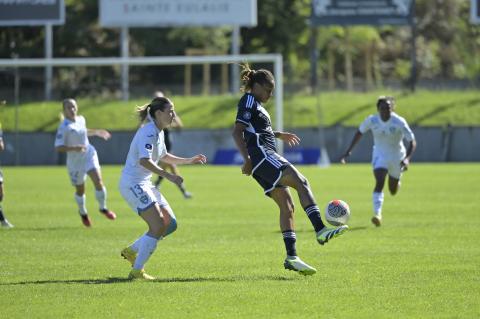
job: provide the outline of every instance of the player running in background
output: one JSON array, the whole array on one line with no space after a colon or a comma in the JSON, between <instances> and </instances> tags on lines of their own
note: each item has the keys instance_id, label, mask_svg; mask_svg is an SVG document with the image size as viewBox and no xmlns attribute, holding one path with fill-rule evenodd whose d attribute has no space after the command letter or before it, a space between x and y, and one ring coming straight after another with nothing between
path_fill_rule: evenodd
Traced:
<instances>
[{"instance_id":1,"label":"player running in background","mask_svg":"<svg viewBox=\"0 0 480 319\"><path fill-rule=\"evenodd\" d=\"M376 181L372 197L374 215L371 220L374 225L378 227L382 222L382 208L384 200L384 195L383 190L387 173L389 176L389 190L392 196L396 194L400 186L400 179L403 171L406 171L409 165L411 157L416 148L416 141L413 133L405 119L401 117L394 112L395 101L392 97L380 96L377 101L377 108L378 114L368 116L361 124L358 130L355 134L350 145L340 160L344 165L346 162L346 158L351 155L352 150L364 134L370 130L372 131L374 145L372 155L372 159L373 173ZM405 139L408 143L408 147L406 151L402 140Z\"/></svg>"},{"instance_id":2,"label":"player running in background","mask_svg":"<svg viewBox=\"0 0 480 319\"><path fill-rule=\"evenodd\" d=\"M319 244L323 245L329 240L344 233L349 227L345 225L334 229L327 228L322 221L319 210L307 179L290 163L276 152L275 138L278 138L292 146L299 144L300 140L295 134L284 132L276 132L272 130L270 116L262 105L269 100L275 87L275 82L272 73L264 69L252 70L245 64L241 73L242 89L245 93L239 101L237 115L232 135L239 151L244 160L241 172L246 175L252 175L264 190L265 194L273 199L280 209L280 225L287 254L284 264L285 269L293 270L305 275L312 275L316 273L316 269L303 262L297 255L296 248L296 236L294 226L294 203L288 186L294 188L297 192L302 206L311 222L316 233L316 238Z\"/></svg>"},{"instance_id":3,"label":"player running in background","mask_svg":"<svg viewBox=\"0 0 480 319\"><path fill-rule=\"evenodd\" d=\"M2 228L12 228L14 227L5 217L1 203L3 200L3 174L1 170L0 171L0 224ZM3 151L5 147L4 145L2 128L0 122L0 151Z\"/></svg>"},{"instance_id":4,"label":"player running in background","mask_svg":"<svg viewBox=\"0 0 480 319\"><path fill-rule=\"evenodd\" d=\"M180 173L177 166L174 164L165 163L160 160L159 165L162 169L170 171L173 175L179 175ZM167 152L170 152L172 147L172 142L169 130L169 128L163 128L164 135L164 139L166 147ZM169 127L179 129L183 127L183 123L177 113L171 124ZM192 194L186 190L184 183L177 185L179 189L182 193L185 199L190 199L192 196ZM154 184L158 189L163 179L163 176L158 176ZM159 91L154 93L154 97L164 97L163 92Z\"/></svg>"},{"instance_id":5,"label":"player running in background","mask_svg":"<svg viewBox=\"0 0 480 319\"><path fill-rule=\"evenodd\" d=\"M103 183L97 153L94 147L89 143L88 136L97 136L107 140L112 136L108 131L101 129L87 129L85 118L77 114L78 110L78 105L74 99L68 98L63 101L63 113L64 119L59 126L57 132L55 142L55 148L57 152L67 152L67 157L66 164L72 185L76 188L75 198L83 224L87 227L91 227L91 221L87 212L86 205L85 187L86 175L90 177L95 187L95 196L99 206L99 211L109 219L114 220L116 217L115 213L109 210L106 203L107 199L107 190Z\"/></svg>"},{"instance_id":6,"label":"player running in background","mask_svg":"<svg viewBox=\"0 0 480 319\"><path fill-rule=\"evenodd\" d=\"M156 278L145 273L144 266L157 247L157 242L176 230L177 224L175 216L167 200L151 182L152 174L156 174L165 178L175 184L180 185L183 181L182 177L168 172L157 165L160 158L164 162L174 164L202 164L206 162L206 158L202 153L189 158L181 158L167 152L164 140L163 130L170 125L175 117L174 105L167 97L156 97L148 104L137 109L142 124L149 114L151 120L138 129L131 143L119 185L120 192L130 206L148 225L148 231L137 239L133 244L121 251L121 255L131 263L133 267L128 277L134 279L152 280Z\"/></svg>"}]
</instances>

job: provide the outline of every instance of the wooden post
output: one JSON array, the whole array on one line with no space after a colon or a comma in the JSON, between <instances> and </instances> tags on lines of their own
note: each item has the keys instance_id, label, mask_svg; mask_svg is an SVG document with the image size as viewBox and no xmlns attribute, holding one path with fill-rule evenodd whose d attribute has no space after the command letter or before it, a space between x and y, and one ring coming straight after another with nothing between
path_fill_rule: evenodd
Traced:
<instances>
[{"instance_id":1,"label":"wooden post","mask_svg":"<svg viewBox=\"0 0 480 319\"><path fill-rule=\"evenodd\" d=\"M228 92L229 86L228 75L229 77L228 69L228 65L226 64L222 64L221 67L221 94L225 94Z\"/></svg>"}]
</instances>

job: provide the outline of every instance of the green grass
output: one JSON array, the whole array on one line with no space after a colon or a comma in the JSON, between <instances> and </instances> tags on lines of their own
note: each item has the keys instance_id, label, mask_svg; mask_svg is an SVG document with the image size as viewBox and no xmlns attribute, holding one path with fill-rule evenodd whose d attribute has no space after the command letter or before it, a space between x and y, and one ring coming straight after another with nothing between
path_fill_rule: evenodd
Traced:
<instances>
[{"instance_id":1,"label":"green grass","mask_svg":"<svg viewBox=\"0 0 480 319\"><path fill-rule=\"evenodd\" d=\"M321 120L326 126L338 125L356 126L368 115L376 112L375 103L377 97L382 94L394 95L397 100L397 112L406 118L411 125L434 126L444 126L448 124L462 126L480 126L480 91L419 91L414 94L407 94L399 92L383 91L364 93L334 92L322 93L318 96L296 95L285 97L284 104L285 113L284 122L286 127L316 127ZM239 96L224 95L226 96L194 96L190 97L176 96L172 98L176 105L176 108L187 128L224 128L231 127L236 114L236 108ZM150 101L146 98L127 102L84 99L79 100L79 112L85 116L89 127L113 130L135 130L137 123L134 114L134 107ZM62 105L58 102L52 102L23 104L19 106L19 131L55 131L59 123L59 115ZM0 117L5 131L15 130L15 106L9 105L0 108ZM274 120L273 100L266 105Z\"/></svg>"},{"instance_id":2,"label":"green grass","mask_svg":"<svg viewBox=\"0 0 480 319\"><path fill-rule=\"evenodd\" d=\"M182 167L183 175L195 198L185 201L173 185L165 183L162 187L178 218L179 230L161 242L147 265L148 272L158 277L156 282L129 282L125 280L129 270L127 262L120 258L119 251L145 231L145 225L128 207L117 191L120 166L104 166L103 173L109 192L109 206L119 214L116 221L109 221L97 212L91 182L87 186L87 204L94 223L92 229L85 229L80 222L64 167L3 167L5 179L4 208L7 216L16 227L10 230L0 229L0 306L2 318L334 318L478 318L480 314L480 218L478 212L478 186L480 182L480 164L414 164L403 178L402 189L396 197L385 195L384 226L375 229L370 223L372 179L370 165L363 164L342 166L334 165L327 169L312 166L298 167L309 179L321 207L332 198L345 199L352 208L351 231L322 247L317 244L308 221L297 201L297 249L301 257L320 271L313 277L303 277L283 269L284 246L278 226L278 214L274 203L262 195L260 187L250 178L241 175L238 167Z\"/></svg>"}]
</instances>

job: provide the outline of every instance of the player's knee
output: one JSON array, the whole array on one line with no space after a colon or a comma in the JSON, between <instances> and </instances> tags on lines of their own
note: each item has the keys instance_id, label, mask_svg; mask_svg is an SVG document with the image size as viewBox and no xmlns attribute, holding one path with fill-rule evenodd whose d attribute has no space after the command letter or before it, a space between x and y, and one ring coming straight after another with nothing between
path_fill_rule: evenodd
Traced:
<instances>
[{"instance_id":1,"label":"player's knee","mask_svg":"<svg viewBox=\"0 0 480 319\"><path fill-rule=\"evenodd\" d=\"M398 187L396 186L394 187L392 187L388 190L390 190L390 194L393 196L397 194L398 190Z\"/></svg>"},{"instance_id":2,"label":"player's knee","mask_svg":"<svg viewBox=\"0 0 480 319\"><path fill-rule=\"evenodd\" d=\"M170 223L168 224L167 229L164 235L164 237L176 231L177 227L178 227L177 224L176 218L172 217L170 219Z\"/></svg>"},{"instance_id":3,"label":"player's knee","mask_svg":"<svg viewBox=\"0 0 480 319\"><path fill-rule=\"evenodd\" d=\"M302 186L302 187L307 188L309 188L309 183L307 179L307 178L302 175L297 176L299 177L299 181Z\"/></svg>"}]
</instances>

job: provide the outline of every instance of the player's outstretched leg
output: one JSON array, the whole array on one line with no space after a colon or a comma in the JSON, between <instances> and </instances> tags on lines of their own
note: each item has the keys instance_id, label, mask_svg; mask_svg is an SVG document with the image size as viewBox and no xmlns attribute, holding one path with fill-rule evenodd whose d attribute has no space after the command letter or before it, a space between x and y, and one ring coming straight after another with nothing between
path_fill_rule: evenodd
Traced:
<instances>
[{"instance_id":1,"label":"player's outstretched leg","mask_svg":"<svg viewBox=\"0 0 480 319\"><path fill-rule=\"evenodd\" d=\"M342 226L335 228L329 228L325 227L321 230L316 233L316 237L318 242L320 245L324 245L326 243L330 240L339 236L346 232L348 230L348 226L346 225L342 225Z\"/></svg>"}]
</instances>

